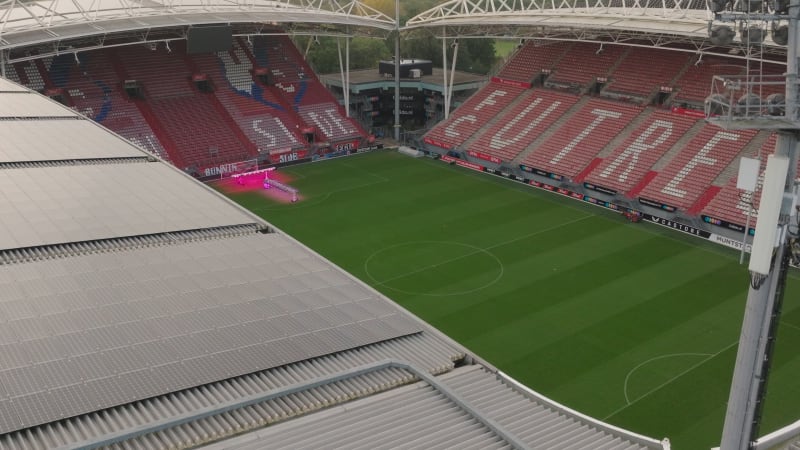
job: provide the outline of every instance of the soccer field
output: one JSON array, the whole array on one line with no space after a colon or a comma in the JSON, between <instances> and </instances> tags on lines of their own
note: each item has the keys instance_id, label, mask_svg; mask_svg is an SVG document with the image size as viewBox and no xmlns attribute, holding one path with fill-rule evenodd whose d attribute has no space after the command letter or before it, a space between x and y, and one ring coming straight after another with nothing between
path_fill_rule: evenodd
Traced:
<instances>
[{"instance_id":1,"label":"soccer field","mask_svg":"<svg viewBox=\"0 0 800 450\"><path fill-rule=\"evenodd\" d=\"M631 224L615 213L506 180L427 159L413 159L394 152L385 151L277 170L284 180L301 191L302 199L296 203L280 203L263 195L263 190L229 195L238 202L372 286L513 377L537 391L576 410L654 438L670 437L675 449L709 449L719 443L748 285L747 270L738 264L737 253L649 223ZM800 283L797 271L792 271L786 293L761 435L800 419L800 354Z\"/></svg>"}]
</instances>

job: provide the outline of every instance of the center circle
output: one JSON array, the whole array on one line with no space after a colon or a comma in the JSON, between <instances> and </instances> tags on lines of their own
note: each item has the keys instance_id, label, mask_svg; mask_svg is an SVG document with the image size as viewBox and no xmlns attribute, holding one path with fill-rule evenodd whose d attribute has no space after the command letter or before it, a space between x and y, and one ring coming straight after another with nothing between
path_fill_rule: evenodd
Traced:
<instances>
[{"instance_id":1,"label":"center circle","mask_svg":"<svg viewBox=\"0 0 800 450\"><path fill-rule=\"evenodd\" d=\"M450 241L412 241L392 245L374 252L365 260L364 269L367 276L375 283L394 291L411 295L440 296L451 296L468 294L488 287L499 281L504 272L504 267L499 258L487 250L472 245Z\"/></svg>"}]
</instances>

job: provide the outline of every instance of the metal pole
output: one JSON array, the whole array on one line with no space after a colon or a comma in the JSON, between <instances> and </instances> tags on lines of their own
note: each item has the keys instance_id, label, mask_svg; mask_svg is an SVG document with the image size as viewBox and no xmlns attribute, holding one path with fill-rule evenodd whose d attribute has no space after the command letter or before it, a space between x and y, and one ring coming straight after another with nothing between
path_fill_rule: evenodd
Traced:
<instances>
[{"instance_id":1,"label":"metal pole","mask_svg":"<svg viewBox=\"0 0 800 450\"><path fill-rule=\"evenodd\" d=\"M452 65L450 73L450 79L449 84L447 87L447 99L448 111L452 102L452 95L453 89L454 75L458 53L459 44L457 38L454 42L454 47Z\"/></svg>"},{"instance_id":2,"label":"metal pole","mask_svg":"<svg viewBox=\"0 0 800 450\"><path fill-rule=\"evenodd\" d=\"M786 243L785 233L780 239L778 248L768 275L760 285L751 281L742 328L723 429L720 450L750 450L757 436L771 360L772 344L780 312L775 306L777 291L782 293L784 280L781 275ZM787 53L786 117L796 123L798 118L797 105L797 91L798 14L800 10L800 0L791 0L789 12L789 28L790 40ZM789 158L789 166L784 183L784 193L793 194L793 187L796 171L798 152L798 131L791 129L779 131L775 154ZM785 230L791 211L781 210L778 224ZM760 227L773 225L760 222L757 226L757 234Z\"/></svg>"},{"instance_id":3,"label":"metal pole","mask_svg":"<svg viewBox=\"0 0 800 450\"><path fill-rule=\"evenodd\" d=\"M442 56L443 60L442 64L443 76L443 91L442 91L444 103L444 120L448 119L449 115L449 101L447 91L447 84L448 80L447 73L447 54L446 50L447 46L446 41L446 29L444 26L442 29Z\"/></svg>"},{"instance_id":4,"label":"metal pole","mask_svg":"<svg viewBox=\"0 0 800 450\"><path fill-rule=\"evenodd\" d=\"M343 92L346 116L349 117L349 93L348 91L349 87L346 80L345 75L345 68L343 67L340 38L337 37L337 47L338 55L340 70L340 74ZM349 63L349 57L348 60Z\"/></svg>"},{"instance_id":5,"label":"metal pole","mask_svg":"<svg viewBox=\"0 0 800 450\"><path fill-rule=\"evenodd\" d=\"M7 78L6 77L5 51L1 50L0 51L0 74L3 78Z\"/></svg>"},{"instance_id":6,"label":"metal pole","mask_svg":"<svg viewBox=\"0 0 800 450\"><path fill-rule=\"evenodd\" d=\"M748 233L750 224L751 217L753 212L753 208L752 204L748 204L749 208L746 220L746 225L743 233L742 246L739 262L740 266L744 261L744 257L746 250ZM751 200L752 202L752 197L755 193L751 191Z\"/></svg>"},{"instance_id":7,"label":"metal pole","mask_svg":"<svg viewBox=\"0 0 800 450\"><path fill-rule=\"evenodd\" d=\"M394 139L399 142L400 140L400 57L400 15L399 0L395 0L396 33L395 38L395 72L394 77L395 81L394 92L394 107L395 111L394 120Z\"/></svg>"},{"instance_id":8,"label":"metal pole","mask_svg":"<svg viewBox=\"0 0 800 450\"><path fill-rule=\"evenodd\" d=\"M349 27L348 29L348 35L345 39L345 80L344 93L345 107L346 117L350 118L350 101L349 103L350 95L350 74L349 70L350 56L350 44Z\"/></svg>"}]
</instances>

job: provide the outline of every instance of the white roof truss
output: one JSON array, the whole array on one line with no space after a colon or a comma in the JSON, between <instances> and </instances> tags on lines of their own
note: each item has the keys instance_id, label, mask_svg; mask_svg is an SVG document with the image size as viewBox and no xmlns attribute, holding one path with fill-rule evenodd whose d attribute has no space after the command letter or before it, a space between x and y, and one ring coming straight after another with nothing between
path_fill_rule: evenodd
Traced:
<instances>
[{"instance_id":1,"label":"white roof truss","mask_svg":"<svg viewBox=\"0 0 800 450\"><path fill-rule=\"evenodd\" d=\"M191 26L199 24L224 24L257 23L273 25L296 23L323 24L344 29L363 27L368 29L389 30L396 28L396 20L357 0L44 0L31 2L22 0L0 0L0 49L9 49L90 36L103 36L116 33Z\"/></svg>"}]
</instances>

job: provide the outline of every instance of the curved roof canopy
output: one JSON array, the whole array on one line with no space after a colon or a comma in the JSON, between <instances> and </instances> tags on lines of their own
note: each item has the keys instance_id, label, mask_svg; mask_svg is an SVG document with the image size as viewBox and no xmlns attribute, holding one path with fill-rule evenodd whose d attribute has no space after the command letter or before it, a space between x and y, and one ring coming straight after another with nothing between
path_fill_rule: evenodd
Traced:
<instances>
[{"instance_id":1,"label":"curved roof canopy","mask_svg":"<svg viewBox=\"0 0 800 450\"><path fill-rule=\"evenodd\" d=\"M709 29L715 25L726 25L735 29L735 24L718 22L704 0L451 0L414 16L407 21L403 29L411 31L425 29L440 36L461 37L533 38L538 39L595 41L629 45L670 48L683 51L731 54L758 59L767 54L785 55L785 48L778 46L767 37L763 45L749 47L741 43L739 38L724 47L709 42ZM764 22L751 24L767 29L769 25ZM735 0L730 9L736 11L740 0Z\"/></svg>"},{"instance_id":2,"label":"curved roof canopy","mask_svg":"<svg viewBox=\"0 0 800 450\"><path fill-rule=\"evenodd\" d=\"M322 24L338 32L356 33L359 28L374 30L390 30L395 28L395 20L357 0L122 0L44 0L40 1L0 0L0 50L54 42L65 42L72 39L101 38L113 34L132 32L146 33L152 30L191 26L201 24L231 24L251 23L268 25L311 24Z\"/></svg>"}]
</instances>

